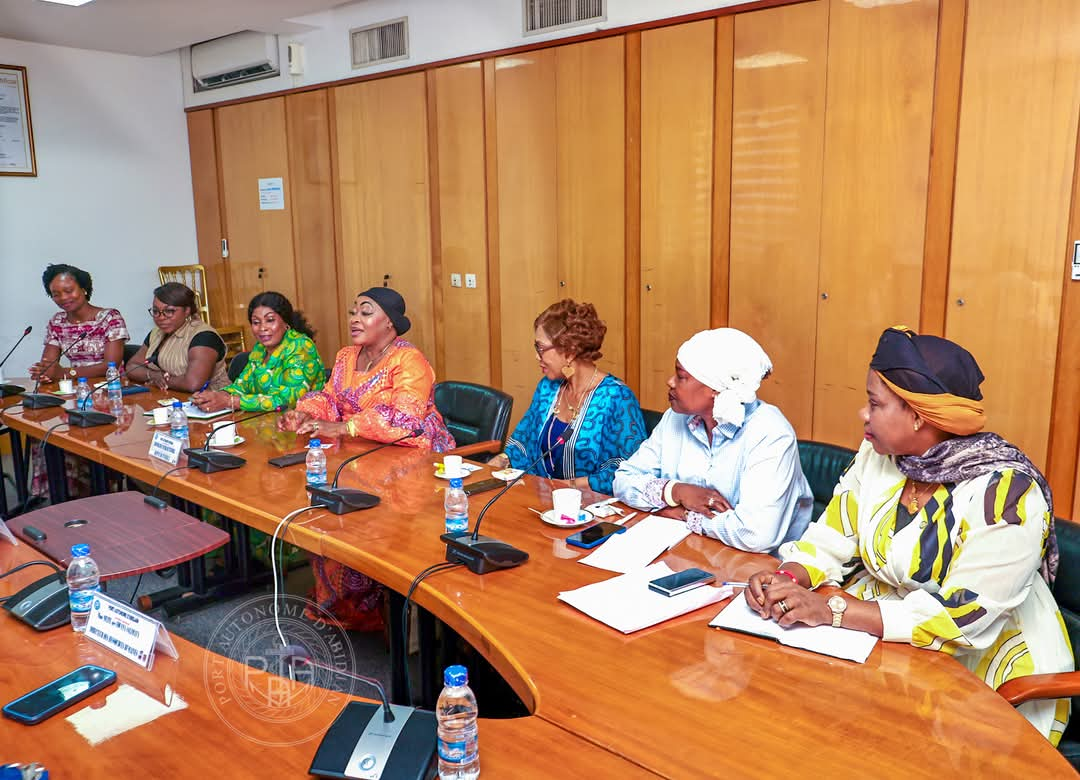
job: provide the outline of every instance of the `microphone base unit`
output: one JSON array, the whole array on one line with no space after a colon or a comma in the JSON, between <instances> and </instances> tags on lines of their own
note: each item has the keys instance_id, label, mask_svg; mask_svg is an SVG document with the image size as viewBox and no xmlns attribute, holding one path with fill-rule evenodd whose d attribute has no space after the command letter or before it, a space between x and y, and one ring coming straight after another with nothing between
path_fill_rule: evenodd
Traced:
<instances>
[{"instance_id":1,"label":"microphone base unit","mask_svg":"<svg viewBox=\"0 0 1080 780\"><path fill-rule=\"evenodd\" d=\"M25 393L26 388L18 385L10 384L0 384L0 398L2 398Z\"/></svg>"},{"instance_id":2,"label":"microphone base unit","mask_svg":"<svg viewBox=\"0 0 1080 780\"><path fill-rule=\"evenodd\" d=\"M458 533L446 533L440 537L446 544L446 558L448 562L464 564L470 572L481 575L499 570L513 568L521 565L529 559L528 553L496 539L481 535L474 539L471 531Z\"/></svg>"},{"instance_id":3,"label":"microphone base unit","mask_svg":"<svg viewBox=\"0 0 1080 780\"><path fill-rule=\"evenodd\" d=\"M209 474L239 468L246 464L246 460L239 456L214 450L187 448L182 451L188 458L188 467Z\"/></svg>"},{"instance_id":4,"label":"microphone base unit","mask_svg":"<svg viewBox=\"0 0 1080 780\"><path fill-rule=\"evenodd\" d=\"M63 398L47 393L23 393L22 398L22 405L24 409L37 409L64 406L65 401Z\"/></svg>"},{"instance_id":5,"label":"microphone base unit","mask_svg":"<svg viewBox=\"0 0 1080 780\"><path fill-rule=\"evenodd\" d=\"M109 425L115 423L117 418L114 415L94 410L68 410L68 422L73 427L89 428L104 425Z\"/></svg>"},{"instance_id":6,"label":"microphone base unit","mask_svg":"<svg viewBox=\"0 0 1080 780\"><path fill-rule=\"evenodd\" d=\"M345 488L333 488L308 486L311 504L323 507L335 514L340 515L371 508L379 504L381 499L377 496L357 489Z\"/></svg>"},{"instance_id":7,"label":"microphone base unit","mask_svg":"<svg viewBox=\"0 0 1080 780\"><path fill-rule=\"evenodd\" d=\"M390 705L396 719L386 723L382 706L355 701L347 704L323 737L309 769L310 774L322 777L381 778L387 780L424 780L432 775L436 759L436 737L437 725L434 713L400 705Z\"/></svg>"}]
</instances>

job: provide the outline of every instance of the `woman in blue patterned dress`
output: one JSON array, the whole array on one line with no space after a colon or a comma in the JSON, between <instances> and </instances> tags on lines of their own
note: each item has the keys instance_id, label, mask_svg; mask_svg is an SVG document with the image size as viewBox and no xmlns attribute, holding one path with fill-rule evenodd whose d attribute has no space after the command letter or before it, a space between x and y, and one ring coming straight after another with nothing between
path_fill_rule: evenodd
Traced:
<instances>
[{"instance_id":1,"label":"woman in blue patterned dress","mask_svg":"<svg viewBox=\"0 0 1080 780\"><path fill-rule=\"evenodd\" d=\"M575 487L611 494L613 475L620 463L634 452L647 436L639 404L633 392L619 379L600 370L597 365L606 328L592 304L563 299L549 307L535 319L535 349L542 374L529 407L508 441L506 452L491 461L496 468L508 464L523 469L532 466L531 472L539 476L565 480ZM561 436L566 438L566 444L557 443Z\"/></svg>"}]
</instances>

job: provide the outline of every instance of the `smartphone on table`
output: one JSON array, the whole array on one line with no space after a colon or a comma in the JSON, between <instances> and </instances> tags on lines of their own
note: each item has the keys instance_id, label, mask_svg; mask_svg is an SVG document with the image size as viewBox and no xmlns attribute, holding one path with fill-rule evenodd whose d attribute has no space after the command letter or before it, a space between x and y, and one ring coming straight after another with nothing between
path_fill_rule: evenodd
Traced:
<instances>
[{"instance_id":1,"label":"smartphone on table","mask_svg":"<svg viewBox=\"0 0 1080 780\"><path fill-rule=\"evenodd\" d=\"M37 724L98 691L115 683L116 675L114 671L93 665L85 665L5 705L2 710L4 716L29 725Z\"/></svg>"},{"instance_id":2,"label":"smartphone on table","mask_svg":"<svg viewBox=\"0 0 1080 780\"><path fill-rule=\"evenodd\" d=\"M713 582L716 578L714 574L695 568L685 570L650 581L648 585L649 589L667 596L673 596Z\"/></svg>"},{"instance_id":3,"label":"smartphone on table","mask_svg":"<svg viewBox=\"0 0 1080 780\"><path fill-rule=\"evenodd\" d=\"M465 484L463 489L467 496L471 496L475 494L505 487L507 483L502 480L493 478L482 480L477 482Z\"/></svg>"},{"instance_id":4,"label":"smartphone on table","mask_svg":"<svg viewBox=\"0 0 1080 780\"><path fill-rule=\"evenodd\" d=\"M566 538L566 544L586 549L592 549L605 541L613 535L623 532L627 529L623 526L607 522L600 522L582 529Z\"/></svg>"}]
</instances>

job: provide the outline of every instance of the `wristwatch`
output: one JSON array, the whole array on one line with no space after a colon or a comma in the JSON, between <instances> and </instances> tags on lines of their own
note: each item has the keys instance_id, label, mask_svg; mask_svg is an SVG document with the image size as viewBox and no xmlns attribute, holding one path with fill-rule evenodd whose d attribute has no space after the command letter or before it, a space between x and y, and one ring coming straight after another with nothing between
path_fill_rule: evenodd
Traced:
<instances>
[{"instance_id":1,"label":"wristwatch","mask_svg":"<svg viewBox=\"0 0 1080 780\"><path fill-rule=\"evenodd\" d=\"M840 627L844 613L847 607L847 603L845 599L839 595L833 595L827 601L827 605L832 612L833 618L832 627Z\"/></svg>"}]
</instances>

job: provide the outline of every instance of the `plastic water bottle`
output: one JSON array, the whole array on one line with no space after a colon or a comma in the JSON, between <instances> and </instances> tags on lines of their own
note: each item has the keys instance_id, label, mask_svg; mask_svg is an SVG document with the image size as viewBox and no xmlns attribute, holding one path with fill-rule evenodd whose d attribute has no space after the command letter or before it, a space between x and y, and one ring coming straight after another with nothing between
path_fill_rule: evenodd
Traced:
<instances>
[{"instance_id":1,"label":"plastic water bottle","mask_svg":"<svg viewBox=\"0 0 1080 780\"><path fill-rule=\"evenodd\" d=\"M115 362L109 362L107 368L106 374L107 386L107 395L110 408L113 408L118 405L122 405L122 389L120 377L120 373Z\"/></svg>"},{"instance_id":2,"label":"plastic water bottle","mask_svg":"<svg viewBox=\"0 0 1080 780\"><path fill-rule=\"evenodd\" d=\"M444 505L445 511L445 533L462 533L468 530L469 519L468 514L468 497L463 488L461 478L454 478L450 480L449 487L445 493Z\"/></svg>"},{"instance_id":3,"label":"plastic water bottle","mask_svg":"<svg viewBox=\"0 0 1080 780\"><path fill-rule=\"evenodd\" d=\"M73 630L77 632L84 632L89 618L94 595L99 592L100 571L97 565L90 556L90 547L86 544L76 544L71 547L72 560L67 570L66 579L68 588L71 623Z\"/></svg>"},{"instance_id":4,"label":"plastic water bottle","mask_svg":"<svg viewBox=\"0 0 1080 780\"><path fill-rule=\"evenodd\" d=\"M83 409L90 408L91 388L86 377L79 377L76 389L76 409Z\"/></svg>"},{"instance_id":5,"label":"plastic water bottle","mask_svg":"<svg viewBox=\"0 0 1080 780\"><path fill-rule=\"evenodd\" d=\"M173 402L171 411L169 416L170 426L170 435L174 438L181 440L185 442L189 442L189 429L187 416L180 401Z\"/></svg>"},{"instance_id":6,"label":"plastic water bottle","mask_svg":"<svg viewBox=\"0 0 1080 780\"><path fill-rule=\"evenodd\" d=\"M310 439L306 461L306 479L307 485L319 487L327 485L327 460L319 439Z\"/></svg>"},{"instance_id":7,"label":"plastic water bottle","mask_svg":"<svg viewBox=\"0 0 1080 780\"><path fill-rule=\"evenodd\" d=\"M436 710L438 747L438 777L442 780L472 780L480 775L477 719L478 709L475 697L468 685L468 674L465 666L453 665L444 670L444 688L438 698Z\"/></svg>"}]
</instances>

